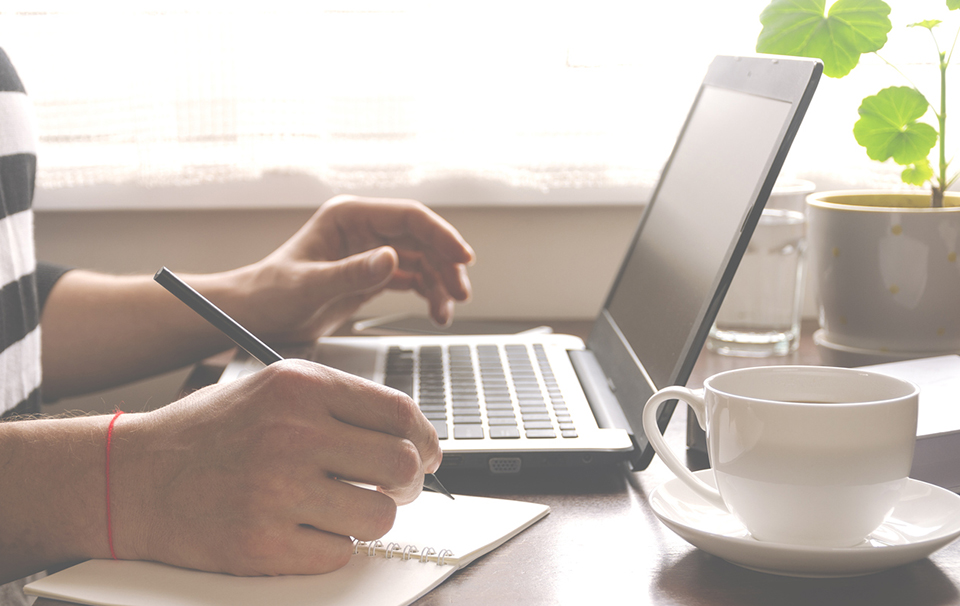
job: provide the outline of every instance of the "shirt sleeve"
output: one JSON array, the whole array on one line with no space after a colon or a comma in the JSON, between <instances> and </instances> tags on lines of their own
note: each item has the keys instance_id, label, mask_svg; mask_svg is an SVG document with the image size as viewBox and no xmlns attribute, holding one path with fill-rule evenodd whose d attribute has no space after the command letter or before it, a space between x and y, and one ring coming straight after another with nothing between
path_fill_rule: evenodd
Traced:
<instances>
[{"instance_id":1,"label":"shirt sleeve","mask_svg":"<svg viewBox=\"0 0 960 606\"><path fill-rule=\"evenodd\" d=\"M67 272L74 268L42 262L38 262L36 272L36 281L38 293L38 298L40 309L42 310L51 291L58 280Z\"/></svg>"}]
</instances>

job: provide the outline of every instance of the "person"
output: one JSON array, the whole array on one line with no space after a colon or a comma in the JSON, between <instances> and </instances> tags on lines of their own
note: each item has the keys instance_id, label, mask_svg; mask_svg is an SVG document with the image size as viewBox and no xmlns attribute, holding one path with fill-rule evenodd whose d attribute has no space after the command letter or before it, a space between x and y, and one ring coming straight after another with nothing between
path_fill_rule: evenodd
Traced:
<instances>
[{"instance_id":1,"label":"person","mask_svg":"<svg viewBox=\"0 0 960 606\"><path fill-rule=\"evenodd\" d=\"M434 429L407 395L313 363L287 360L227 385L213 385L151 412L3 422L0 430L0 582L7 583L62 564L89 558L141 559L239 575L319 574L345 565L352 552L351 536L364 541L382 536L391 526L398 506L414 500L422 488L423 475L437 470L442 456ZM27 111L25 91L6 54L0 49L0 392L0 409L16 416L37 412L41 396L57 398L98 390L192 363L232 345L218 331L147 276L114 276L37 264L33 248L31 203L35 165L35 129ZM415 201L340 196L323 203L305 225L273 253L255 264L218 274L183 276L184 280L265 341L276 344L315 339L336 329L370 298L387 289L414 290L427 301L431 317L441 325L451 321L454 303L471 297L467 268L476 256L460 234L442 218Z\"/></svg>"}]
</instances>

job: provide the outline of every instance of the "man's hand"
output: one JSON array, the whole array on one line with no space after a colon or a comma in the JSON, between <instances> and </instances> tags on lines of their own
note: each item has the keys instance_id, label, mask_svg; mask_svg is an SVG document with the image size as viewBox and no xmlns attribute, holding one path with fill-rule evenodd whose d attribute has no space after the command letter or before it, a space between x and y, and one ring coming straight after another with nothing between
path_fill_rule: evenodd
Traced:
<instances>
[{"instance_id":1,"label":"man's hand","mask_svg":"<svg viewBox=\"0 0 960 606\"><path fill-rule=\"evenodd\" d=\"M455 229L435 213L416 201L338 196L325 203L293 237L262 261L236 273L244 297L242 309L238 306L231 313L242 318L241 323L260 336L276 341L308 340L330 333L352 316L360 305L385 289L415 291L427 300L432 319L442 326L452 321L454 301L467 301L472 293L465 268L474 261L474 252Z\"/></svg>"},{"instance_id":2,"label":"man's hand","mask_svg":"<svg viewBox=\"0 0 960 606\"><path fill-rule=\"evenodd\" d=\"M294 236L258 263L221 273L189 275L181 273L185 281L257 336L271 343L307 342L332 332L351 316L363 302L386 289L418 291L428 301L431 317L442 326L452 319L454 301L466 301L472 294L465 267L474 261L474 252L452 226L420 203L409 200L367 199L339 196L325 203ZM215 328L153 281L151 276L112 276L76 269L63 276L52 289L42 313L44 395L56 398L101 390L189 364L231 346L230 342Z\"/></svg>"},{"instance_id":3,"label":"man's hand","mask_svg":"<svg viewBox=\"0 0 960 606\"><path fill-rule=\"evenodd\" d=\"M243 575L323 573L345 565L352 552L352 539L377 539L392 527L397 505L412 501L421 490L424 473L436 471L442 456L434 429L409 398L399 392L311 363L288 359L228 385L208 387L155 412L119 417L114 432L112 467L114 538L118 557L157 560L181 566ZM377 491L355 486L348 481L377 486Z\"/></svg>"}]
</instances>

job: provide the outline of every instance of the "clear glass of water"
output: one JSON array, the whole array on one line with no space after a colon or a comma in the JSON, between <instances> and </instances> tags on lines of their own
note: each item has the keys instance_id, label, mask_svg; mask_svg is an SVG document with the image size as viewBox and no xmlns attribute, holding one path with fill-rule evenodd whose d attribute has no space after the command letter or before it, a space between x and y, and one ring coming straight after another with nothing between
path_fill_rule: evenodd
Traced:
<instances>
[{"instance_id":1,"label":"clear glass of water","mask_svg":"<svg viewBox=\"0 0 960 606\"><path fill-rule=\"evenodd\" d=\"M722 354L755 357L785 355L798 349L803 298L805 243L805 215L800 211L767 207L763 212L729 289L707 340L707 348Z\"/></svg>"}]
</instances>

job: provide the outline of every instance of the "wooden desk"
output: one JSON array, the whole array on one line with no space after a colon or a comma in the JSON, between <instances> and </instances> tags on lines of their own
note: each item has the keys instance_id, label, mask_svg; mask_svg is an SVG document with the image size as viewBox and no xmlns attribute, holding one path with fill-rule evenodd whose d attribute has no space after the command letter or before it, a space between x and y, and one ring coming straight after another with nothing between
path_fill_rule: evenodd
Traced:
<instances>
[{"instance_id":1,"label":"wooden desk","mask_svg":"<svg viewBox=\"0 0 960 606\"><path fill-rule=\"evenodd\" d=\"M558 472L519 477L500 477L439 474L445 485L454 492L534 501L550 505L552 513L528 530L458 573L418 601L417 606L452 604L460 606L574 605L620 601L631 604L749 606L754 605L906 605L915 606L960 604L960 543L955 543L920 562L866 577L824 580L788 578L748 571L702 552L676 536L656 519L646 501L653 488L674 477L656 457L647 470L635 473L616 467L580 473ZM730 358L704 352L689 383L697 387L711 374L733 367L766 364L819 364L811 338L812 326L806 325L800 351L788 357L764 359ZM684 443L686 419L685 406L678 409L667 430L667 440L677 449ZM577 334L589 329L585 324L562 324L556 328ZM36 606L52 606L58 602L39 600Z\"/></svg>"}]
</instances>

